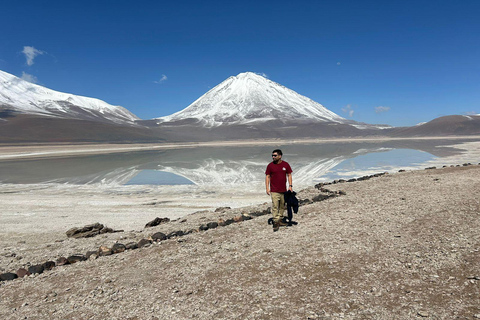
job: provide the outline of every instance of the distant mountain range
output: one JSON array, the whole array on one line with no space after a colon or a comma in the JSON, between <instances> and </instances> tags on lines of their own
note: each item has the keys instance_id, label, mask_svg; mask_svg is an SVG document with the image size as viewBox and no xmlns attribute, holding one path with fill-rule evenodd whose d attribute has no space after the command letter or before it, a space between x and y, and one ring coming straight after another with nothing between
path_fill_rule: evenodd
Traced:
<instances>
[{"instance_id":1,"label":"distant mountain range","mask_svg":"<svg viewBox=\"0 0 480 320\"><path fill-rule=\"evenodd\" d=\"M480 134L480 115L464 116L446 116L415 127L396 128L386 125L374 125L348 120L327 109L320 104L281 85L254 73L246 72L227 79L209 91L186 108L169 116L147 120L142 120L123 107L111 105L101 100L59 92L28 82L0 70L0 142L125 142L200 141L241 139L343 137L384 136L397 136L467 135Z\"/></svg>"}]
</instances>

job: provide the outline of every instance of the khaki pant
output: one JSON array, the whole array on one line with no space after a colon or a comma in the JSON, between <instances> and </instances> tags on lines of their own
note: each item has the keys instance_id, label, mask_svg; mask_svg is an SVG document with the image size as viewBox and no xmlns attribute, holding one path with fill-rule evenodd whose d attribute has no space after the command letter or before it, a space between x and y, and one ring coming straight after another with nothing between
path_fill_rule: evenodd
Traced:
<instances>
[{"instance_id":1,"label":"khaki pant","mask_svg":"<svg viewBox=\"0 0 480 320\"><path fill-rule=\"evenodd\" d=\"M271 211L273 216L273 220L276 222L280 222L282 220L285 207L284 193L280 193L272 192L271 191L272 205Z\"/></svg>"}]
</instances>

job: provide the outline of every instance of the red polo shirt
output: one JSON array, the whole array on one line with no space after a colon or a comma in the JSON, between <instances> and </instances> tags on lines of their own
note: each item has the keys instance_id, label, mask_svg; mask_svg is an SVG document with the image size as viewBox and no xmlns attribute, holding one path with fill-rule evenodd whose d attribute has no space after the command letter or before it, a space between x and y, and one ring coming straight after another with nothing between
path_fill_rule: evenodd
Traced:
<instances>
[{"instance_id":1,"label":"red polo shirt","mask_svg":"<svg viewBox=\"0 0 480 320\"><path fill-rule=\"evenodd\" d=\"M291 173L293 172L290 166L285 160L280 163L276 164L272 162L268 164L265 174L270 176L270 191L278 193L285 193L287 190L286 186L287 178L287 174Z\"/></svg>"}]
</instances>

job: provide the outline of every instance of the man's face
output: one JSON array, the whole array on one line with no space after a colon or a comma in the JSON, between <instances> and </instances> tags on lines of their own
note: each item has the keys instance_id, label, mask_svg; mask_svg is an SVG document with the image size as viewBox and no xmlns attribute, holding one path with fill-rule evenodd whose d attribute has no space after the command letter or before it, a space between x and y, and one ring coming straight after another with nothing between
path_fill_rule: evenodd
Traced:
<instances>
[{"instance_id":1,"label":"man's face","mask_svg":"<svg viewBox=\"0 0 480 320\"><path fill-rule=\"evenodd\" d=\"M281 159L281 155L277 154L279 153L274 152L273 154L272 152L272 160L274 163L278 163Z\"/></svg>"}]
</instances>

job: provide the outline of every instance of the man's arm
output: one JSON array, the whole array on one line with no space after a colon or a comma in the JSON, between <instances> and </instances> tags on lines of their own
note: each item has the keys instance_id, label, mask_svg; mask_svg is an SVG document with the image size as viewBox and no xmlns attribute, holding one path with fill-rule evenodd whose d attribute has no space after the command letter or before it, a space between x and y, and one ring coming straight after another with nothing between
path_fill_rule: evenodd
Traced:
<instances>
[{"instance_id":1,"label":"man's arm","mask_svg":"<svg viewBox=\"0 0 480 320\"><path fill-rule=\"evenodd\" d=\"M266 191L267 195L270 195L270 175L266 175L265 181Z\"/></svg>"},{"instance_id":2,"label":"man's arm","mask_svg":"<svg viewBox=\"0 0 480 320\"><path fill-rule=\"evenodd\" d=\"M293 191L293 189L292 184L293 186L292 179L292 175L293 174L289 173L287 175L289 186L288 190Z\"/></svg>"}]
</instances>

